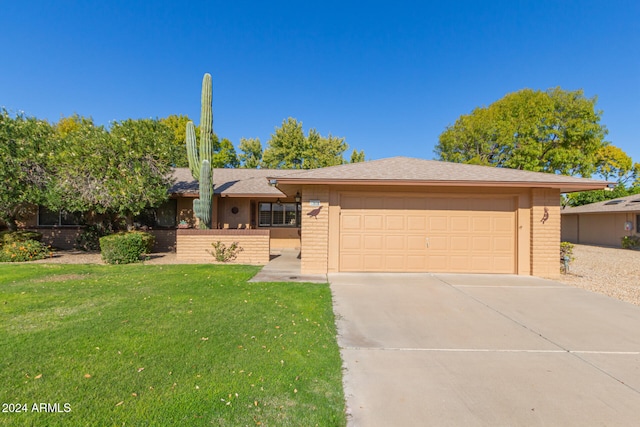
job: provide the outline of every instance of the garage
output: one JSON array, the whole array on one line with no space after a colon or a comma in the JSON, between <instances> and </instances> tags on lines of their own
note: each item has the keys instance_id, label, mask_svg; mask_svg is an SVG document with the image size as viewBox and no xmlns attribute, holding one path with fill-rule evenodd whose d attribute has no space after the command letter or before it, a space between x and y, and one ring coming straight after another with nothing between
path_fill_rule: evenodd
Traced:
<instances>
[{"instance_id":1,"label":"garage","mask_svg":"<svg viewBox=\"0 0 640 427\"><path fill-rule=\"evenodd\" d=\"M342 193L340 197L340 221L339 270L346 272L403 272L516 273L516 201L514 197L463 195L452 196L400 195L392 193L372 194Z\"/></svg>"}]
</instances>

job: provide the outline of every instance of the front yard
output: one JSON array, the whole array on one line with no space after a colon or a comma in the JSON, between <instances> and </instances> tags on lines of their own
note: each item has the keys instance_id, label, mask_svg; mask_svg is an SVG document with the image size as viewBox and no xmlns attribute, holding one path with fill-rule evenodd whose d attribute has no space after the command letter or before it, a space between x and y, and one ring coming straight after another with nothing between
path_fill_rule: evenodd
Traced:
<instances>
[{"instance_id":1,"label":"front yard","mask_svg":"<svg viewBox=\"0 0 640 427\"><path fill-rule=\"evenodd\" d=\"M296 283L246 283L258 270L248 266L175 265L129 265L119 266L85 265L22 264L18 265L0 265L0 402L2 406L0 425L20 426L121 425L344 426L346 422L341 377L341 364L328 285Z\"/></svg>"}]
</instances>

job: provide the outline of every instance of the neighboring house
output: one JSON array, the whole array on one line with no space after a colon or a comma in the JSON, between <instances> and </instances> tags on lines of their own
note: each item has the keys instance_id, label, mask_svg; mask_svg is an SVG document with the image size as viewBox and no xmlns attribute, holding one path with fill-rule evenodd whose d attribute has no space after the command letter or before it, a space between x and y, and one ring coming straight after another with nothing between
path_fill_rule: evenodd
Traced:
<instances>
[{"instance_id":1,"label":"neighboring house","mask_svg":"<svg viewBox=\"0 0 640 427\"><path fill-rule=\"evenodd\" d=\"M573 243L620 247L623 236L640 236L640 194L574 207L569 207L562 209L561 235L563 240Z\"/></svg>"},{"instance_id":2,"label":"neighboring house","mask_svg":"<svg viewBox=\"0 0 640 427\"><path fill-rule=\"evenodd\" d=\"M606 188L608 182L543 173L398 157L308 170L214 169L213 225L219 230L176 229L181 220L194 228L192 200L198 196L198 185L187 168L175 170L170 202L153 216L168 228L150 227L155 234L166 236L166 248L177 247L178 259L210 260L211 241L224 238L226 242L240 240L244 256L239 262L266 263L269 252L288 247L300 247L301 273L355 272L435 272L516 274L555 277L559 272L560 218L560 193Z\"/></svg>"}]
</instances>

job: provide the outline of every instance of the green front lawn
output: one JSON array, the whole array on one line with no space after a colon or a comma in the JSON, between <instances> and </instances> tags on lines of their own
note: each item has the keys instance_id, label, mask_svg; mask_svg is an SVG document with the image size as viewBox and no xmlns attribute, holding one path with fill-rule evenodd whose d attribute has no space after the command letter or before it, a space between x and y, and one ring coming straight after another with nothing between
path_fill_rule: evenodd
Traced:
<instances>
[{"instance_id":1,"label":"green front lawn","mask_svg":"<svg viewBox=\"0 0 640 427\"><path fill-rule=\"evenodd\" d=\"M133 265L111 266L87 265L20 264L0 266L0 425L49 426L76 425L137 426L141 425L238 426L342 426L346 425L341 377L341 364L328 285L293 283L246 283L257 272L257 267L224 265Z\"/></svg>"}]
</instances>

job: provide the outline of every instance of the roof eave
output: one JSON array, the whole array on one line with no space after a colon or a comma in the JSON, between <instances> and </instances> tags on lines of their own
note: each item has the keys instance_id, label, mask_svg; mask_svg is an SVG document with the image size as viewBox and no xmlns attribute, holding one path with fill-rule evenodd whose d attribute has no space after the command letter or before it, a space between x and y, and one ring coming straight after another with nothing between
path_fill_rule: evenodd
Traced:
<instances>
[{"instance_id":1,"label":"roof eave","mask_svg":"<svg viewBox=\"0 0 640 427\"><path fill-rule=\"evenodd\" d=\"M375 179L322 179L286 178L277 178L267 177L267 179L276 179L279 184L287 184L308 185L312 184L329 185L363 185L416 186L467 187L498 187L503 188L507 187L516 188L549 188L558 189L563 193L567 193L580 191L599 190L607 188L608 182L588 182L584 183L580 182L548 182L526 181L474 181L452 180L397 180Z\"/></svg>"}]
</instances>

